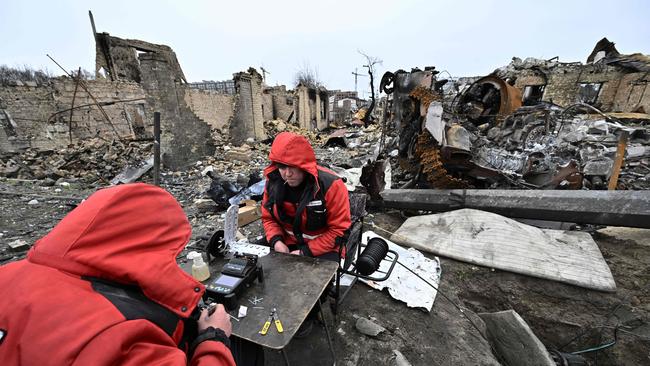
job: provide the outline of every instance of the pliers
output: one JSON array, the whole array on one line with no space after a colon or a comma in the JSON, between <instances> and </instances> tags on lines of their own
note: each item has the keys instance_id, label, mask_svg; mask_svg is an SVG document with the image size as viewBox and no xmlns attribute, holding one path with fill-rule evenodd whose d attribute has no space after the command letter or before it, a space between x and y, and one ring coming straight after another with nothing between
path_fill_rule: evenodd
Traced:
<instances>
[{"instance_id":1,"label":"pliers","mask_svg":"<svg viewBox=\"0 0 650 366\"><path fill-rule=\"evenodd\" d=\"M282 324L277 315L277 313L276 308L273 308L268 317L262 328L259 332L259 334L264 335L266 335L272 321L274 322L278 333L282 333L283 332L283 328Z\"/></svg>"}]
</instances>

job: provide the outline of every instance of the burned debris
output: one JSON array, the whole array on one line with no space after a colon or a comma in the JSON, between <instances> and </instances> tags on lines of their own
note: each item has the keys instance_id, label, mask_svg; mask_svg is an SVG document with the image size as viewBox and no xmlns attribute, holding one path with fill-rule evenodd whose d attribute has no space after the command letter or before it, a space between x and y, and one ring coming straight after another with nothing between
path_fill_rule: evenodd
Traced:
<instances>
[{"instance_id":1,"label":"burned debris","mask_svg":"<svg viewBox=\"0 0 650 366\"><path fill-rule=\"evenodd\" d=\"M384 74L382 89L389 94L389 101L392 105L390 122L394 124L399 138L398 147L400 165L417 181L412 183L423 187L442 188L593 189L605 189L610 185L619 189L648 189L650 155L647 150L650 139L648 125L650 114L628 112L645 110L650 100L642 94L637 97L635 82L646 83L642 65L636 64L633 70L619 63L623 59L643 60L639 56L623 58L619 55L603 58L586 66L579 63L561 64L556 60L516 60L509 65L471 83L456 93L444 93L444 84L449 80L438 80L435 69L391 72ZM619 144L624 144L624 161L619 168L614 163ZM576 74L578 82L566 85L564 73ZM593 89L592 81L597 77L609 79ZM598 67L613 69L597 72Z\"/></svg>"}]
</instances>

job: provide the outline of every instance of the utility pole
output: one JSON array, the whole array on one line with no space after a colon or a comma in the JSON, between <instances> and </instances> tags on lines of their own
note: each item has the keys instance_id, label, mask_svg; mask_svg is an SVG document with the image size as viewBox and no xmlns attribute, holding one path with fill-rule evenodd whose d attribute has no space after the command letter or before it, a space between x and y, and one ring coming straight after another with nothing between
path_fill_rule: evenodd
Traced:
<instances>
[{"instance_id":1,"label":"utility pole","mask_svg":"<svg viewBox=\"0 0 650 366\"><path fill-rule=\"evenodd\" d=\"M357 73L357 69L356 67L354 72L351 73L354 75L355 83L355 93L357 93L357 97L358 97L358 93L357 89L358 79L359 76L365 77L367 75Z\"/></svg>"},{"instance_id":2,"label":"utility pole","mask_svg":"<svg viewBox=\"0 0 650 366\"><path fill-rule=\"evenodd\" d=\"M267 73L270 74L272 74L266 70L262 65L260 68L262 72L263 80L264 84L266 84L265 77Z\"/></svg>"}]
</instances>

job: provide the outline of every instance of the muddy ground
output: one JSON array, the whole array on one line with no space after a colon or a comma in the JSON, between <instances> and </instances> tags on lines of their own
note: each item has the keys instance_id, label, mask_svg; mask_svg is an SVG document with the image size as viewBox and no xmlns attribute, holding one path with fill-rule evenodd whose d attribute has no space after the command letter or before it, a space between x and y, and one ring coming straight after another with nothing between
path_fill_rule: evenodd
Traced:
<instances>
[{"instance_id":1,"label":"muddy ground","mask_svg":"<svg viewBox=\"0 0 650 366\"><path fill-rule=\"evenodd\" d=\"M547 348L573 352L612 342L618 327L616 344L604 350L584 354L591 365L650 365L650 235L648 231L632 230L621 232L611 230L606 233L595 232L594 237L612 271L618 287L617 293L605 293L482 267L442 258L441 292L465 309L467 314L482 328L482 322L474 313L514 309L524 318ZM326 306L325 316L333 332L338 365L376 365L395 364L394 350L398 350L414 365L495 365L499 362L482 336L451 303L439 294L431 312L408 308L385 293L372 290L360 282L350 291L335 322ZM12 252L7 244L21 238L30 244L46 233L82 199L95 189L74 181L68 186L42 187L40 181L0 180L0 204L2 208L0 223L0 265L23 258L26 251ZM196 198L202 198L206 183L202 176L176 173L163 176L163 184L183 205L194 229L190 246L202 247L213 231L221 227L221 214L197 208L193 203ZM332 363L322 327L317 327L307 339L293 341L287 349L293 365L326 365ZM405 219L399 211L375 211L365 219L393 232ZM388 330L375 338L360 334L354 327L358 317L367 317ZM242 229L243 234L253 241L262 232L258 221ZM277 352L267 352L266 365L283 365L283 359Z\"/></svg>"}]
</instances>

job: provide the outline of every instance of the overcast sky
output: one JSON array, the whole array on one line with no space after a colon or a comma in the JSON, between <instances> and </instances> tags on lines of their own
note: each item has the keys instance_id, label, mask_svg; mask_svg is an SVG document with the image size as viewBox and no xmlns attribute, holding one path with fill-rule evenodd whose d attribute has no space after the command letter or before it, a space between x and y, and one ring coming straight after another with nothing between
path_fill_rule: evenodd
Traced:
<instances>
[{"instance_id":1,"label":"overcast sky","mask_svg":"<svg viewBox=\"0 0 650 366\"><path fill-rule=\"evenodd\" d=\"M650 0L535 1L458 0L452 1L415 0L329 1L286 0L236 1L169 1L110 0L100 1L0 0L0 64L46 68L56 76L62 72L44 55L49 54L68 69L83 68L94 72L95 47L87 11L92 10L98 32L107 32L114 36L137 39L172 46L189 81L230 79L235 72L262 66L271 73L267 78L268 85L284 84L293 87L295 73L306 66L316 70L321 81L330 89L354 90L353 70L363 71L364 57L359 54L360 50L383 61L378 70L378 79L384 71L432 65L455 76L484 75L510 62L512 56L546 58L558 56L561 61L584 61L598 40L605 37L614 42L621 53L650 53ZM359 92L367 90L368 78L359 78Z\"/></svg>"}]
</instances>

